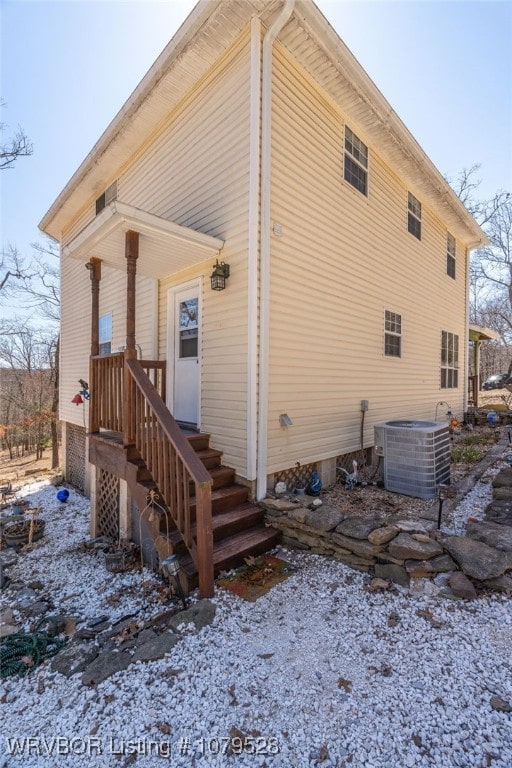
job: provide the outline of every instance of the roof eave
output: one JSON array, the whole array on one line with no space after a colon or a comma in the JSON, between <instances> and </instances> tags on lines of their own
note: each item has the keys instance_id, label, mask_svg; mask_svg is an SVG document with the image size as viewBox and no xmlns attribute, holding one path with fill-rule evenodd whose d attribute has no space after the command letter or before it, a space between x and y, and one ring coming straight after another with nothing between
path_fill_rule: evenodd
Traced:
<instances>
[{"instance_id":1,"label":"roof eave","mask_svg":"<svg viewBox=\"0 0 512 768\"><path fill-rule=\"evenodd\" d=\"M173 61L179 58L201 28L222 1L223 0L200 0L167 45L98 140L41 220L38 226L41 230L57 240L61 239L61 230L54 225L55 218L65 203L82 182L92 168L100 162L101 158L125 127L172 65Z\"/></svg>"}]
</instances>

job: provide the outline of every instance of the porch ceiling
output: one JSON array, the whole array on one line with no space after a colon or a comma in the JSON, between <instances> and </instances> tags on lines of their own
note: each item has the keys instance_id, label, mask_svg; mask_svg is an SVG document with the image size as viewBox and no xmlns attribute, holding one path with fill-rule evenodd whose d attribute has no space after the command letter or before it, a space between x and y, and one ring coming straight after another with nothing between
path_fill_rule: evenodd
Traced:
<instances>
[{"instance_id":1,"label":"porch ceiling","mask_svg":"<svg viewBox=\"0 0 512 768\"><path fill-rule=\"evenodd\" d=\"M224 245L224 241L170 221L117 200L106 206L91 223L63 248L64 255L87 261L92 257L100 258L105 265L122 270L126 270L125 249L125 233L130 230L139 232L139 257L137 261L137 272L147 277L162 278L210 258L216 258Z\"/></svg>"}]
</instances>

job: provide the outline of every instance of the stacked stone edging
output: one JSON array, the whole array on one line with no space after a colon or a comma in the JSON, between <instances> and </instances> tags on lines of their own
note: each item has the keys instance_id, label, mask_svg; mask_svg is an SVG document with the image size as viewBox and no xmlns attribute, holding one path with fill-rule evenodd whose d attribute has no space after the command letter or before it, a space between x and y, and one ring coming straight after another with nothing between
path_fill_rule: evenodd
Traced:
<instances>
[{"instance_id":1,"label":"stacked stone edging","mask_svg":"<svg viewBox=\"0 0 512 768\"><path fill-rule=\"evenodd\" d=\"M266 524L282 531L284 545L336 558L350 567L370 573L379 578L408 586L411 578L433 578L442 573L448 574L447 581L456 596L470 598L476 596L475 586L504 591L512 591L512 467L500 471L493 482L493 500L486 510L485 521L469 522L465 536L447 536L434 529L435 521L406 519L382 512L360 517L347 515L337 508L328 505L314 506L314 499L305 496L300 501L283 499L265 499L261 504L266 508Z\"/></svg>"}]
</instances>

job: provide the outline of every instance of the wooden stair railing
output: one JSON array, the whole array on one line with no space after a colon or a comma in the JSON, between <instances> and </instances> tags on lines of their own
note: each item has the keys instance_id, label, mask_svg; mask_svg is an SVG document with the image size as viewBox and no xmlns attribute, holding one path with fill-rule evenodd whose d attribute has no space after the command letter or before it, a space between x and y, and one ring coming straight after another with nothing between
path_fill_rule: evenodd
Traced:
<instances>
[{"instance_id":1,"label":"wooden stair railing","mask_svg":"<svg viewBox=\"0 0 512 768\"><path fill-rule=\"evenodd\" d=\"M126 379L128 390L126 401L129 405L124 416L125 444L133 441L143 460L147 466L197 568L201 598L213 596L214 588L213 544L211 494L212 478L180 429L143 367L145 362L129 359L124 363L129 374ZM196 490L193 499L195 513L195 539L192 532L190 485Z\"/></svg>"},{"instance_id":2,"label":"wooden stair railing","mask_svg":"<svg viewBox=\"0 0 512 768\"><path fill-rule=\"evenodd\" d=\"M89 428L91 433L96 433L101 428L117 432L124 432L123 413L123 383L124 355L122 351L108 355L90 357L90 372L89 379L91 395L90 418ZM165 400L166 388L166 361L140 360L139 364L146 373L157 390L162 400Z\"/></svg>"}]
</instances>

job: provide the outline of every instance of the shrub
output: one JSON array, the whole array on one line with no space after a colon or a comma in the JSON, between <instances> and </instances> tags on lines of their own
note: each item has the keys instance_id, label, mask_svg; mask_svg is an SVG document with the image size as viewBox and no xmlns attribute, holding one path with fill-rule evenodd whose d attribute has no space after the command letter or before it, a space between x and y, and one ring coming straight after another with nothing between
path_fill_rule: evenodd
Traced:
<instances>
[{"instance_id":1,"label":"shrub","mask_svg":"<svg viewBox=\"0 0 512 768\"><path fill-rule=\"evenodd\" d=\"M468 444L470 445L462 445L454 447L451 452L451 463L459 463L463 462L468 463L474 463L480 461L484 454L476 445Z\"/></svg>"}]
</instances>

